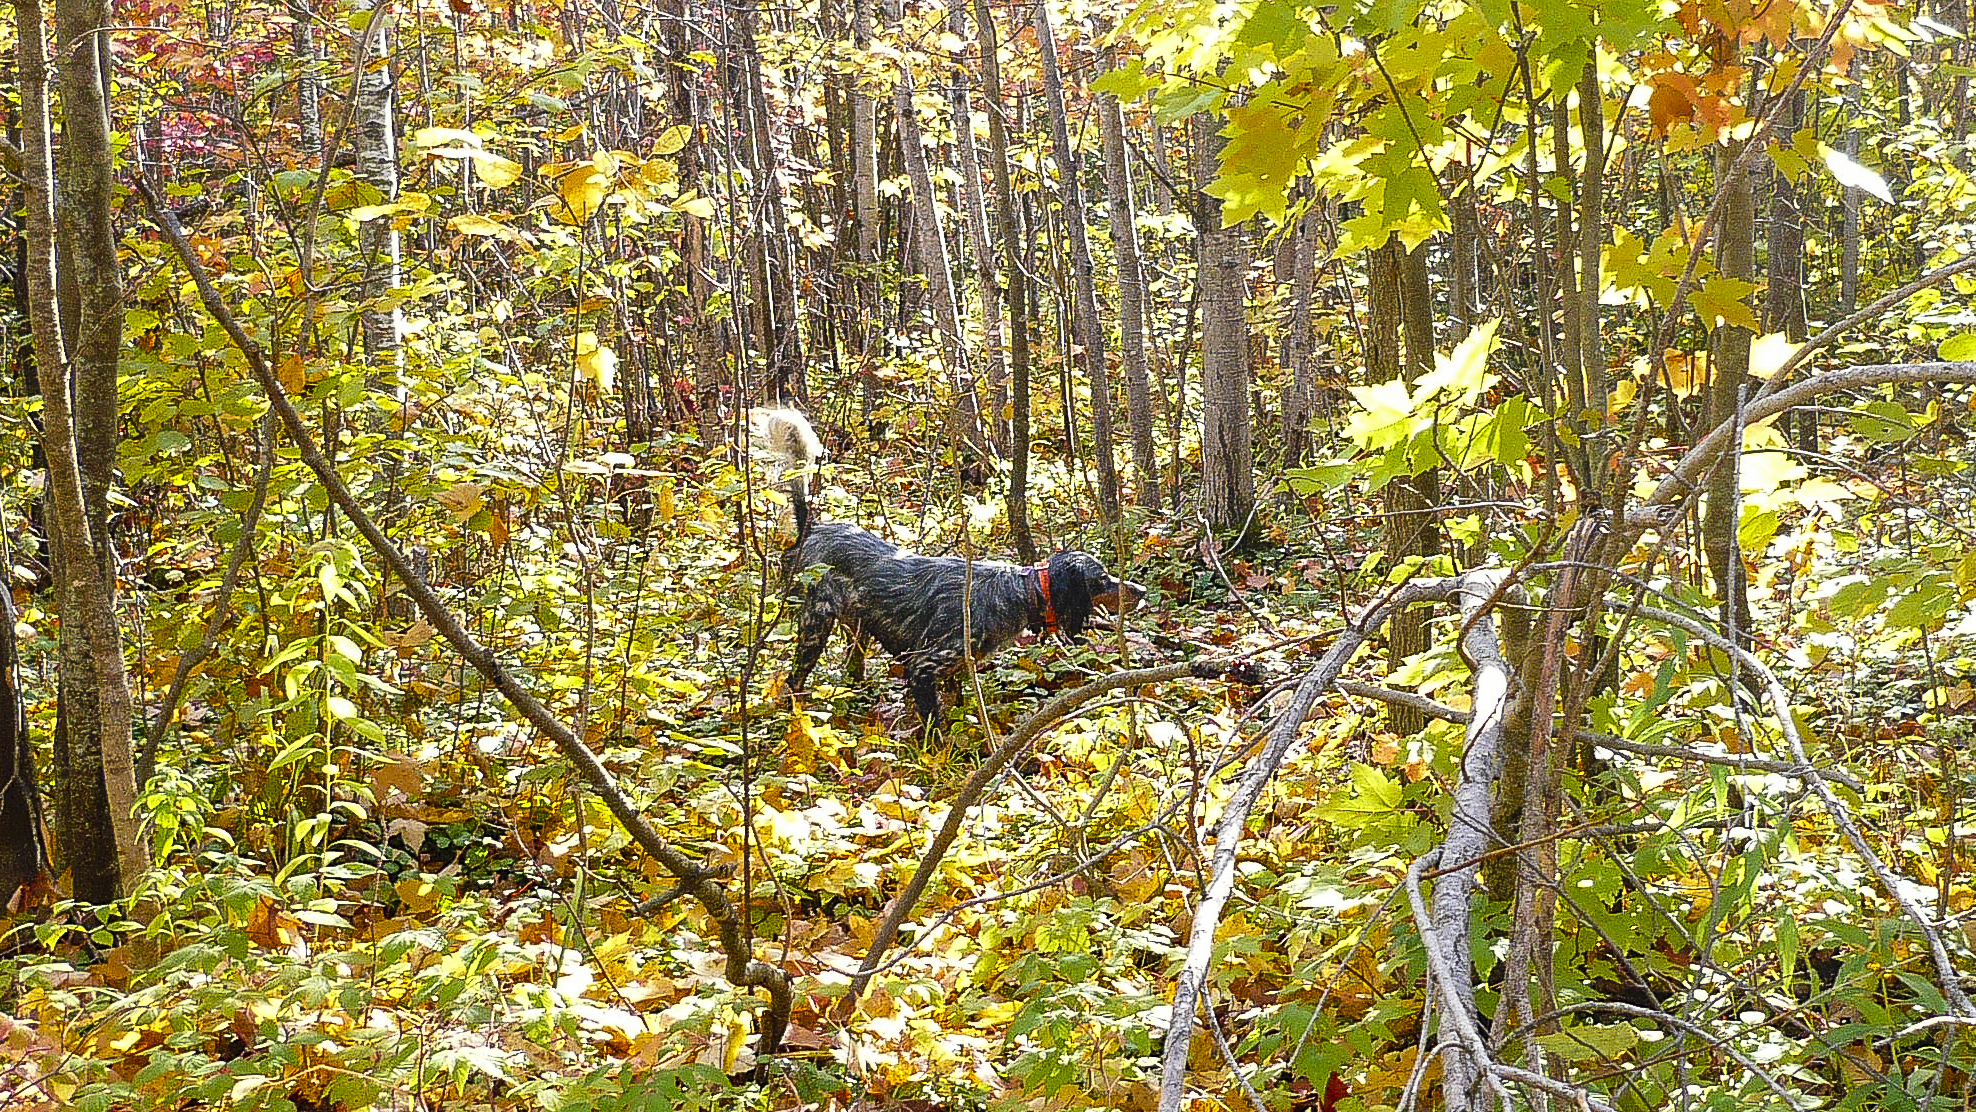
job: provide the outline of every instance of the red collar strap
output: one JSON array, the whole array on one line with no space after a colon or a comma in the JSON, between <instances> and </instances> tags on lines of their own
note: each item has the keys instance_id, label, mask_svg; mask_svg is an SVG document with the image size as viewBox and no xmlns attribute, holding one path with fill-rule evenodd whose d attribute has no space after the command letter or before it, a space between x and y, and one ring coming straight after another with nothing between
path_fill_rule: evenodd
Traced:
<instances>
[{"instance_id":1,"label":"red collar strap","mask_svg":"<svg viewBox=\"0 0 1976 1112\"><path fill-rule=\"evenodd\" d=\"M1034 569L1043 623L1042 632L1047 635L1058 631L1058 620L1054 610L1052 595L1050 590L1047 564L1038 564Z\"/></svg>"}]
</instances>

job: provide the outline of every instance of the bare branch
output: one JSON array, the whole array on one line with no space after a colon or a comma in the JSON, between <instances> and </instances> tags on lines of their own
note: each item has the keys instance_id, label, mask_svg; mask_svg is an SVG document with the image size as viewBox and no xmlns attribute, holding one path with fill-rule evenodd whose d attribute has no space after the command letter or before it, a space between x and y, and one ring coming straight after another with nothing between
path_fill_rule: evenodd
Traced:
<instances>
[{"instance_id":1,"label":"bare branch","mask_svg":"<svg viewBox=\"0 0 1976 1112\"><path fill-rule=\"evenodd\" d=\"M1663 510L1679 505L1694 491L1703 473L1726 451L1735 430L1811 402L1824 395L1873 386L1903 383L1941 382L1976 383L1976 361L1860 365L1825 373L1757 398L1711 430L1687 450L1649 497L1627 509L1626 522L1634 527L1650 527L1660 522Z\"/></svg>"},{"instance_id":2,"label":"bare branch","mask_svg":"<svg viewBox=\"0 0 1976 1112\"><path fill-rule=\"evenodd\" d=\"M1603 733L1580 730L1571 735L1577 740L1613 751L1686 762L1717 765L1746 772L1755 771L1801 778L1807 774L1795 763L1741 754L1717 754L1685 747L1635 741ZM1470 713L1413 692L1400 691L1372 684L1342 680L1334 685L1341 693L1393 704L1409 706L1430 718L1464 724L1470 721ZM1825 779L1838 782L1855 791L1865 791L1864 784L1851 774L1837 769L1825 769L1820 771Z\"/></svg>"},{"instance_id":3,"label":"bare branch","mask_svg":"<svg viewBox=\"0 0 1976 1112\"><path fill-rule=\"evenodd\" d=\"M1348 626L1314 667L1307 672L1287 705L1272 722L1266 743L1241 775L1215 827L1215 848L1208 882L1194 912L1186 956L1176 980L1170 1020L1164 1042L1159 1112L1179 1112L1184 1102L1186 1066L1200 992L1205 979L1221 911L1232 891L1237 852L1247 820L1263 788L1291 748L1318 697L1334 685L1339 675L1373 630L1380 628L1396 611L1418 602L1444 601L1463 589L1468 577L1417 580L1401 585Z\"/></svg>"},{"instance_id":4,"label":"bare branch","mask_svg":"<svg viewBox=\"0 0 1976 1112\"><path fill-rule=\"evenodd\" d=\"M675 847L644 819L596 755L568 725L531 693L493 653L474 638L350 492L285 393L256 341L245 331L194 254L180 226L148 181L135 182L155 221L186 266L207 309L236 345L300 456L329 496L399 581L424 617L466 662L506 697L522 718L554 742L633 840L690 891L714 922L726 963L725 976L734 986L766 989L770 1005L763 1019L757 1054L772 1055L780 1042L794 1000L787 972L755 958L742 921L720 880L722 874Z\"/></svg>"}]
</instances>

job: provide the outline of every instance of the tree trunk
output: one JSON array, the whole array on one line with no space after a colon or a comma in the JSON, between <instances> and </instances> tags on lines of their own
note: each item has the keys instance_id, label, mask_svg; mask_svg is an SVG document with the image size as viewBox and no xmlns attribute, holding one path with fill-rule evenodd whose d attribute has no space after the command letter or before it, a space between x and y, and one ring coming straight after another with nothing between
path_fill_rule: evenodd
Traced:
<instances>
[{"instance_id":1,"label":"tree trunk","mask_svg":"<svg viewBox=\"0 0 1976 1112\"><path fill-rule=\"evenodd\" d=\"M1721 605L1721 619L1740 645L1750 645L1751 621L1741 555L1736 542L1740 443L1734 443L1709 474L1702 527L1703 546ZM1725 324L1714 331L1715 356L1710 376L1708 428L1731 419L1738 407L1749 372L1752 334L1740 325ZM1749 174L1743 172L1729 177L1720 230L1720 271L1723 277L1748 281L1754 278L1754 198ZM1719 174L1728 175L1742 148L1740 141L1718 151Z\"/></svg>"},{"instance_id":2,"label":"tree trunk","mask_svg":"<svg viewBox=\"0 0 1976 1112\"><path fill-rule=\"evenodd\" d=\"M1313 411L1315 384L1314 347L1315 334L1311 314L1316 282L1316 214L1314 210L1300 217L1292 234L1293 268L1289 317L1286 323L1285 361L1292 374L1292 381L1282 400L1285 468L1300 466L1308 449L1309 425Z\"/></svg>"},{"instance_id":3,"label":"tree trunk","mask_svg":"<svg viewBox=\"0 0 1976 1112\"><path fill-rule=\"evenodd\" d=\"M949 372L954 404L951 417L953 430L972 443L981 443L979 404L968 360L945 238L938 211L938 198L927 160L914 102L914 82L909 68L902 66L894 94L897 137L912 186L913 230L919 267L925 278L936 324L943 340L942 362Z\"/></svg>"},{"instance_id":4,"label":"tree trunk","mask_svg":"<svg viewBox=\"0 0 1976 1112\"><path fill-rule=\"evenodd\" d=\"M796 293L795 260L785 213L780 168L771 140L772 132L756 35L754 0L723 0L729 25L733 30L740 71L729 112L741 140L753 191L751 204L759 219L751 230L754 240L753 307L760 350L764 361L764 395L772 399L801 398L806 391L803 345L799 326L800 306Z\"/></svg>"},{"instance_id":5,"label":"tree trunk","mask_svg":"<svg viewBox=\"0 0 1976 1112\"><path fill-rule=\"evenodd\" d=\"M683 299L679 315L686 321L684 343L690 353L692 372L691 406L701 443L711 445L727 436L719 405L725 370L719 326L707 308L717 289L710 275L711 260L708 245L708 221L692 214L681 214L680 267ZM704 107L697 92L695 72L687 62L696 49L688 36L694 17L692 0L665 0L660 23L668 90L668 103L673 119L683 121L702 119ZM675 165L682 192L699 191L703 182L703 143L689 142L676 154Z\"/></svg>"},{"instance_id":6,"label":"tree trunk","mask_svg":"<svg viewBox=\"0 0 1976 1112\"><path fill-rule=\"evenodd\" d=\"M392 40L391 16L385 5L375 0L356 0L357 9L384 22L372 36L356 38L353 144L356 161L355 177L378 192L378 205L396 201L399 189L394 84L391 66ZM400 280L400 239L393 219L382 215L362 223L357 241L364 262L363 299L374 303L383 302ZM371 305L360 316L365 351L374 359L395 360L399 353L402 319L398 309Z\"/></svg>"},{"instance_id":7,"label":"tree trunk","mask_svg":"<svg viewBox=\"0 0 1976 1112\"><path fill-rule=\"evenodd\" d=\"M968 64L963 52L955 51L950 101L954 134L961 174L961 187L967 245L973 260L977 287L980 293L986 387L988 398L988 435L998 454L1006 454L1009 444L1007 409L1008 382L998 276L983 190L982 173L974 138ZM965 36L966 22L963 8L957 4L950 10L952 30L957 37Z\"/></svg>"},{"instance_id":8,"label":"tree trunk","mask_svg":"<svg viewBox=\"0 0 1976 1112\"><path fill-rule=\"evenodd\" d=\"M104 903L130 893L146 866L132 814L136 796L131 741L132 704L116 618L115 562L108 531L108 503L117 437L117 366L122 344L121 277L111 214L113 161L102 60L108 51L109 10L103 0L61 0L56 11L57 40L69 47L61 66L64 130L59 204L56 195L42 8L37 0L17 3L28 299L43 401L42 445L49 465L46 478L56 608L60 618L57 716L51 786L55 807L55 866L68 874L76 898ZM74 291L76 320L87 325L65 335L57 300L62 285ZM57 257L68 261L68 274L58 274Z\"/></svg>"},{"instance_id":9,"label":"tree trunk","mask_svg":"<svg viewBox=\"0 0 1976 1112\"><path fill-rule=\"evenodd\" d=\"M1556 91L1551 113L1554 171L1561 188L1553 195L1557 262L1556 274L1561 315L1562 342L1558 349L1564 378L1567 428L1582 434L1586 397L1583 361L1582 316L1584 305L1580 292L1578 260L1572 249L1578 241L1573 231L1573 211L1570 193L1569 130L1568 107L1565 90ZM1582 435L1573 435L1564 446L1575 457L1583 457ZM1575 470L1581 477L1586 473L1582 467Z\"/></svg>"},{"instance_id":10,"label":"tree trunk","mask_svg":"<svg viewBox=\"0 0 1976 1112\"><path fill-rule=\"evenodd\" d=\"M1079 163L1071 147L1064 97L1047 0L1038 0L1034 9L1034 25L1039 47L1039 59L1047 107L1070 264L1072 322L1078 365L1084 369L1090 393L1093 423L1093 455L1097 470L1100 511L1105 521L1116 521L1121 503L1113 445L1113 405L1103 343L1105 334L1097 306ZM1071 426L1071 410L1066 410L1066 427Z\"/></svg>"},{"instance_id":11,"label":"tree trunk","mask_svg":"<svg viewBox=\"0 0 1976 1112\"><path fill-rule=\"evenodd\" d=\"M882 216L878 193L880 140L877 122L879 100L858 84L851 90L851 151L856 250L859 269L856 282L858 314L851 332L859 363L862 415L869 421L878 402L879 379L870 366L884 313L884 299L877 277ZM860 52L870 50L872 0L855 0L853 10L853 41Z\"/></svg>"},{"instance_id":12,"label":"tree trunk","mask_svg":"<svg viewBox=\"0 0 1976 1112\"><path fill-rule=\"evenodd\" d=\"M1241 229L1222 227L1220 200L1200 191L1212 182L1223 141L1207 116L1195 116L1192 123L1195 143L1195 216L1201 350L1203 500L1209 525L1216 530L1242 530L1236 544L1245 543L1254 503L1249 398L1251 373L1245 297L1248 256Z\"/></svg>"},{"instance_id":13,"label":"tree trunk","mask_svg":"<svg viewBox=\"0 0 1976 1112\"><path fill-rule=\"evenodd\" d=\"M987 0L973 0L976 22L980 38L997 221L1009 287L1012 433L1010 483L1007 500L1012 539L1019 559L1032 563L1037 557L1027 512L1026 489L1030 439L1028 254L1024 247L1010 172L997 32Z\"/></svg>"},{"instance_id":14,"label":"tree trunk","mask_svg":"<svg viewBox=\"0 0 1976 1112\"><path fill-rule=\"evenodd\" d=\"M1779 168L1771 168L1772 192L1768 234L1769 247L1763 324L1767 332L1782 333L1791 343L1804 343L1808 330L1804 294L1804 221L1797 182ZM1778 141L1788 143L1799 128L1804 102L1802 89L1782 101L1774 133ZM1800 451L1815 453L1819 448L1817 412L1808 407L1795 414L1794 443Z\"/></svg>"},{"instance_id":15,"label":"tree trunk","mask_svg":"<svg viewBox=\"0 0 1976 1112\"><path fill-rule=\"evenodd\" d=\"M1601 418L1608 408L1600 314L1601 270L1601 249L1605 239L1603 220L1605 185L1605 158L1603 100L1594 62L1586 62L1579 86L1579 110L1585 160L1580 180L1579 214L1578 319L1580 351L1578 370L1585 422ZM1603 461L1592 459L1587 478L1594 480L1603 473Z\"/></svg>"},{"instance_id":16,"label":"tree trunk","mask_svg":"<svg viewBox=\"0 0 1976 1112\"><path fill-rule=\"evenodd\" d=\"M0 589L0 906L9 905L14 891L46 872L48 861L40 809L40 800L21 689L18 650L13 631L17 618L10 591Z\"/></svg>"},{"instance_id":17,"label":"tree trunk","mask_svg":"<svg viewBox=\"0 0 1976 1112\"><path fill-rule=\"evenodd\" d=\"M1122 106L1116 97L1105 93L1097 98L1097 110L1104 143L1109 222L1116 262L1119 305L1121 364L1126 387L1128 420L1135 477L1135 501L1143 508L1159 504L1158 465L1155 454L1150 381L1146 342L1147 293L1136 227L1136 211L1129 151L1126 143Z\"/></svg>"},{"instance_id":18,"label":"tree trunk","mask_svg":"<svg viewBox=\"0 0 1976 1112\"><path fill-rule=\"evenodd\" d=\"M320 106L321 82L315 71L317 55L312 18L313 10L310 0L286 0L286 6L292 20L291 48L300 68L296 84L297 139L300 147L309 157L320 158L323 146Z\"/></svg>"},{"instance_id":19,"label":"tree trunk","mask_svg":"<svg viewBox=\"0 0 1976 1112\"><path fill-rule=\"evenodd\" d=\"M1860 229L1859 222L1861 190L1848 186L1840 186L1842 212L1840 240L1841 255L1838 297L1835 316L1839 318L1850 316L1857 308L1858 281L1860 256ZM1857 84L1848 83L1843 117L1841 149L1856 162L1859 151L1859 122L1857 116Z\"/></svg>"},{"instance_id":20,"label":"tree trunk","mask_svg":"<svg viewBox=\"0 0 1976 1112\"><path fill-rule=\"evenodd\" d=\"M1455 325L1455 340L1465 339L1472 327L1487 316L1481 310L1478 294L1481 287L1480 264L1480 230L1472 191L1464 191L1453 203L1449 264L1449 290L1451 305L1451 319Z\"/></svg>"},{"instance_id":21,"label":"tree trunk","mask_svg":"<svg viewBox=\"0 0 1976 1112\"><path fill-rule=\"evenodd\" d=\"M1394 237L1369 255L1367 380L1372 384L1404 377L1408 382L1432 365L1434 340L1424 245L1408 253ZM1433 526L1432 509L1439 501L1438 471L1430 469L1419 476L1395 479L1384 490L1383 544L1389 561L1397 564L1409 558L1430 556L1439 551L1439 533ZM1429 646L1426 611L1414 609L1396 612L1389 623L1388 661L1394 669ZM1388 707L1388 725L1395 734L1408 737L1424 728L1425 719L1417 710L1395 704ZM1404 365L1400 344L1405 335Z\"/></svg>"}]
</instances>

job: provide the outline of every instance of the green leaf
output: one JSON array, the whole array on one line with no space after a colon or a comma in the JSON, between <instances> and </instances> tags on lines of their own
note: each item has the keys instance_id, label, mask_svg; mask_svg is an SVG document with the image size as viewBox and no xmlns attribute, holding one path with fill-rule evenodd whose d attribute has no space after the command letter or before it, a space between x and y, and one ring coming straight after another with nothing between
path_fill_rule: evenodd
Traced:
<instances>
[{"instance_id":1,"label":"green leaf","mask_svg":"<svg viewBox=\"0 0 1976 1112\"><path fill-rule=\"evenodd\" d=\"M1862 618L1876 610L1891 592L1892 586L1884 577L1845 583L1827 601L1827 607L1835 617L1853 620Z\"/></svg>"},{"instance_id":2,"label":"green leaf","mask_svg":"<svg viewBox=\"0 0 1976 1112\"><path fill-rule=\"evenodd\" d=\"M1760 331L1750 306L1749 298L1756 288L1755 282L1716 275L1704 280L1690 297L1698 313L1718 325L1742 327L1753 333Z\"/></svg>"},{"instance_id":3,"label":"green leaf","mask_svg":"<svg viewBox=\"0 0 1976 1112\"><path fill-rule=\"evenodd\" d=\"M1754 552L1759 551L1775 537L1781 525L1781 519L1776 512L1769 510L1756 510L1746 505L1738 526L1737 537L1739 546L1745 551Z\"/></svg>"},{"instance_id":4,"label":"green leaf","mask_svg":"<svg viewBox=\"0 0 1976 1112\"><path fill-rule=\"evenodd\" d=\"M1676 229L1667 229L1650 245L1622 227L1615 228L1613 242L1604 249L1602 271L1608 276L1614 295L1603 298L1607 303L1648 302L1663 306L1671 300L1676 282L1685 267L1689 252L1688 244Z\"/></svg>"},{"instance_id":5,"label":"green leaf","mask_svg":"<svg viewBox=\"0 0 1976 1112\"><path fill-rule=\"evenodd\" d=\"M1401 786L1378 769L1368 764L1354 763L1351 767L1352 786L1333 794L1332 798L1316 809L1319 816L1338 825L1355 829L1367 827L1390 817L1397 811L1401 802Z\"/></svg>"},{"instance_id":6,"label":"green leaf","mask_svg":"<svg viewBox=\"0 0 1976 1112\"><path fill-rule=\"evenodd\" d=\"M1420 376L1417 382L1417 393L1423 399L1431 396L1441 402L1459 405L1470 405L1495 383L1495 376L1488 372L1488 360L1497 348L1496 333L1497 320L1491 320L1471 331L1449 354L1436 353L1433 369Z\"/></svg>"},{"instance_id":7,"label":"green leaf","mask_svg":"<svg viewBox=\"0 0 1976 1112\"><path fill-rule=\"evenodd\" d=\"M1284 103L1274 90L1228 109L1225 133L1229 139L1221 154L1220 174L1206 192L1224 200L1223 225L1231 226L1259 213L1279 221L1288 202L1288 190L1306 152L1300 149L1298 131L1292 125L1294 107Z\"/></svg>"},{"instance_id":8,"label":"green leaf","mask_svg":"<svg viewBox=\"0 0 1976 1112\"><path fill-rule=\"evenodd\" d=\"M1907 440L1919 431L1914 416L1899 405L1890 401L1881 400L1864 403L1853 408L1848 415L1848 425L1857 434L1878 444L1894 444Z\"/></svg>"},{"instance_id":9,"label":"green leaf","mask_svg":"<svg viewBox=\"0 0 1976 1112\"><path fill-rule=\"evenodd\" d=\"M1385 382L1348 388L1359 407L1348 420L1345 435L1364 449L1381 450L1407 439L1412 430L1415 402L1404 381L1393 379Z\"/></svg>"},{"instance_id":10,"label":"green leaf","mask_svg":"<svg viewBox=\"0 0 1976 1112\"><path fill-rule=\"evenodd\" d=\"M1976 333L1965 332L1946 339L1939 345L1939 358L1945 361L1956 362L1969 361L1976 358Z\"/></svg>"},{"instance_id":11,"label":"green leaf","mask_svg":"<svg viewBox=\"0 0 1976 1112\"><path fill-rule=\"evenodd\" d=\"M1933 628L1954 607L1957 599L1948 582L1938 576L1931 576L1899 597L1889 609L1885 618L1885 626L1894 629L1914 629Z\"/></svg>"},{"instance_id":12,"label":"green leaf","mask_svg":"<svg viewBox=\"0 0 1976 1112\"><path fill-rule=\"evenodd\" d=\"M1578 1062L1609 1061L1636 1046L1639 1041L1639 1031L1624 1023L1608 1025L1585 1025L1533 1038L1545 1050L1565 1060Z\"/></svg>"},{"instance_id":13,"label":"green leaf","mask_svg":"<svg viewBox=\"0 0 1976 1112\"><path fill-rule=\"evenodd\" d=\"M1489 452L1494 463L1507 467L1522 463L1530 454L1531 442L1527 429L1546 420L1544 413L1522 395L1513 395L1496 406L1482 434L1480 446Z\"/></svg>"},{"instance_id":14,"label":"green leaf","mask_svg":"<svg viewBox=\"0 0 1976 1112\"><path fill-rule=\"evenodd\" d=\"M1363 468L1357 463L1350 461L1333 461L1306 467L1287 469L1283 477L1285 486L1294 494L1301 496L1336 491L1362 472Z\"/></svg>"},{"instance_id":15,"label":"green leaf","mask_svg":"<svg viewBox=\"0 0 1976 1112\"><path fill-rule=\"evenodd\" d=\"M1110 94L1123 103L1133 103L1155 90L1162 88L1164 83L1158 76L1150 76L1144 73L1144 59L1134 58L1122 66L1100 76L1091 83L1091 91Z\"/></svg>"},{"instance_id":16,"label":"green leaf","mask_svg":"<svg viewBox=\"0 0 1976 1112\"><path fill-rule=\"evenodd\" d=\"M671 155L684 148L692 133L692 124L678 124L665 130L655 139L651 153L656 156Z\"/></svg>"},{"instance_id":17,"label":"green leaf","mask_svg":"<svg viewBox=\"0 0 1976 1112\"><path fill-rule=\"evenodd\" d=\"M291 743L278 753L266 768L271 773L290 765L320 754L322 750L314 744L315 738L310 736Z\"/></svg>"},{"instance_id":18,"label":"green leaf","mask_svg":"<svg viewBox=\"0 0 1976 1112\"><path fill-rule=\"evenodd\" d=\"M1203 111L1224 95L1222 90L1211 85L1192 82L1163 87L1154 97L1154 116L1157 123L1170 124Z\"/></svg>"}]
</instances>

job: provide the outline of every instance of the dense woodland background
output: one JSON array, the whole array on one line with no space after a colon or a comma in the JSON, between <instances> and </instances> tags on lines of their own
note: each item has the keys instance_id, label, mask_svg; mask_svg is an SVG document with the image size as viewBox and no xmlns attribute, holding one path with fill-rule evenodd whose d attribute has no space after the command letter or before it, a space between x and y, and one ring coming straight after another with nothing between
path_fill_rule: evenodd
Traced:
<instances>
[{"instance_id":1,"label":"dense woodland background","mask_svg":"<svg viewBox=\"0 0 1976 1112\"><path fill-rule=\"evenodd\" d=\"M282 0L12 0L3 95L7 256L0 485L8 625L0 657L0 1107L112 1109L1205 1108L1962 1109L1976 1102L1975 476L1969 443L1976 336L1968 5L1745 0L830 4ZM1152 590L1139 610L1082 646L1041 641L978 663L941 738L922 738L882 667L787 698L786 504L746 445L751 406L799 404L825 434L815 506L921 551L1026 561L1080 546Z\"/></svg>"}]
</instances>

